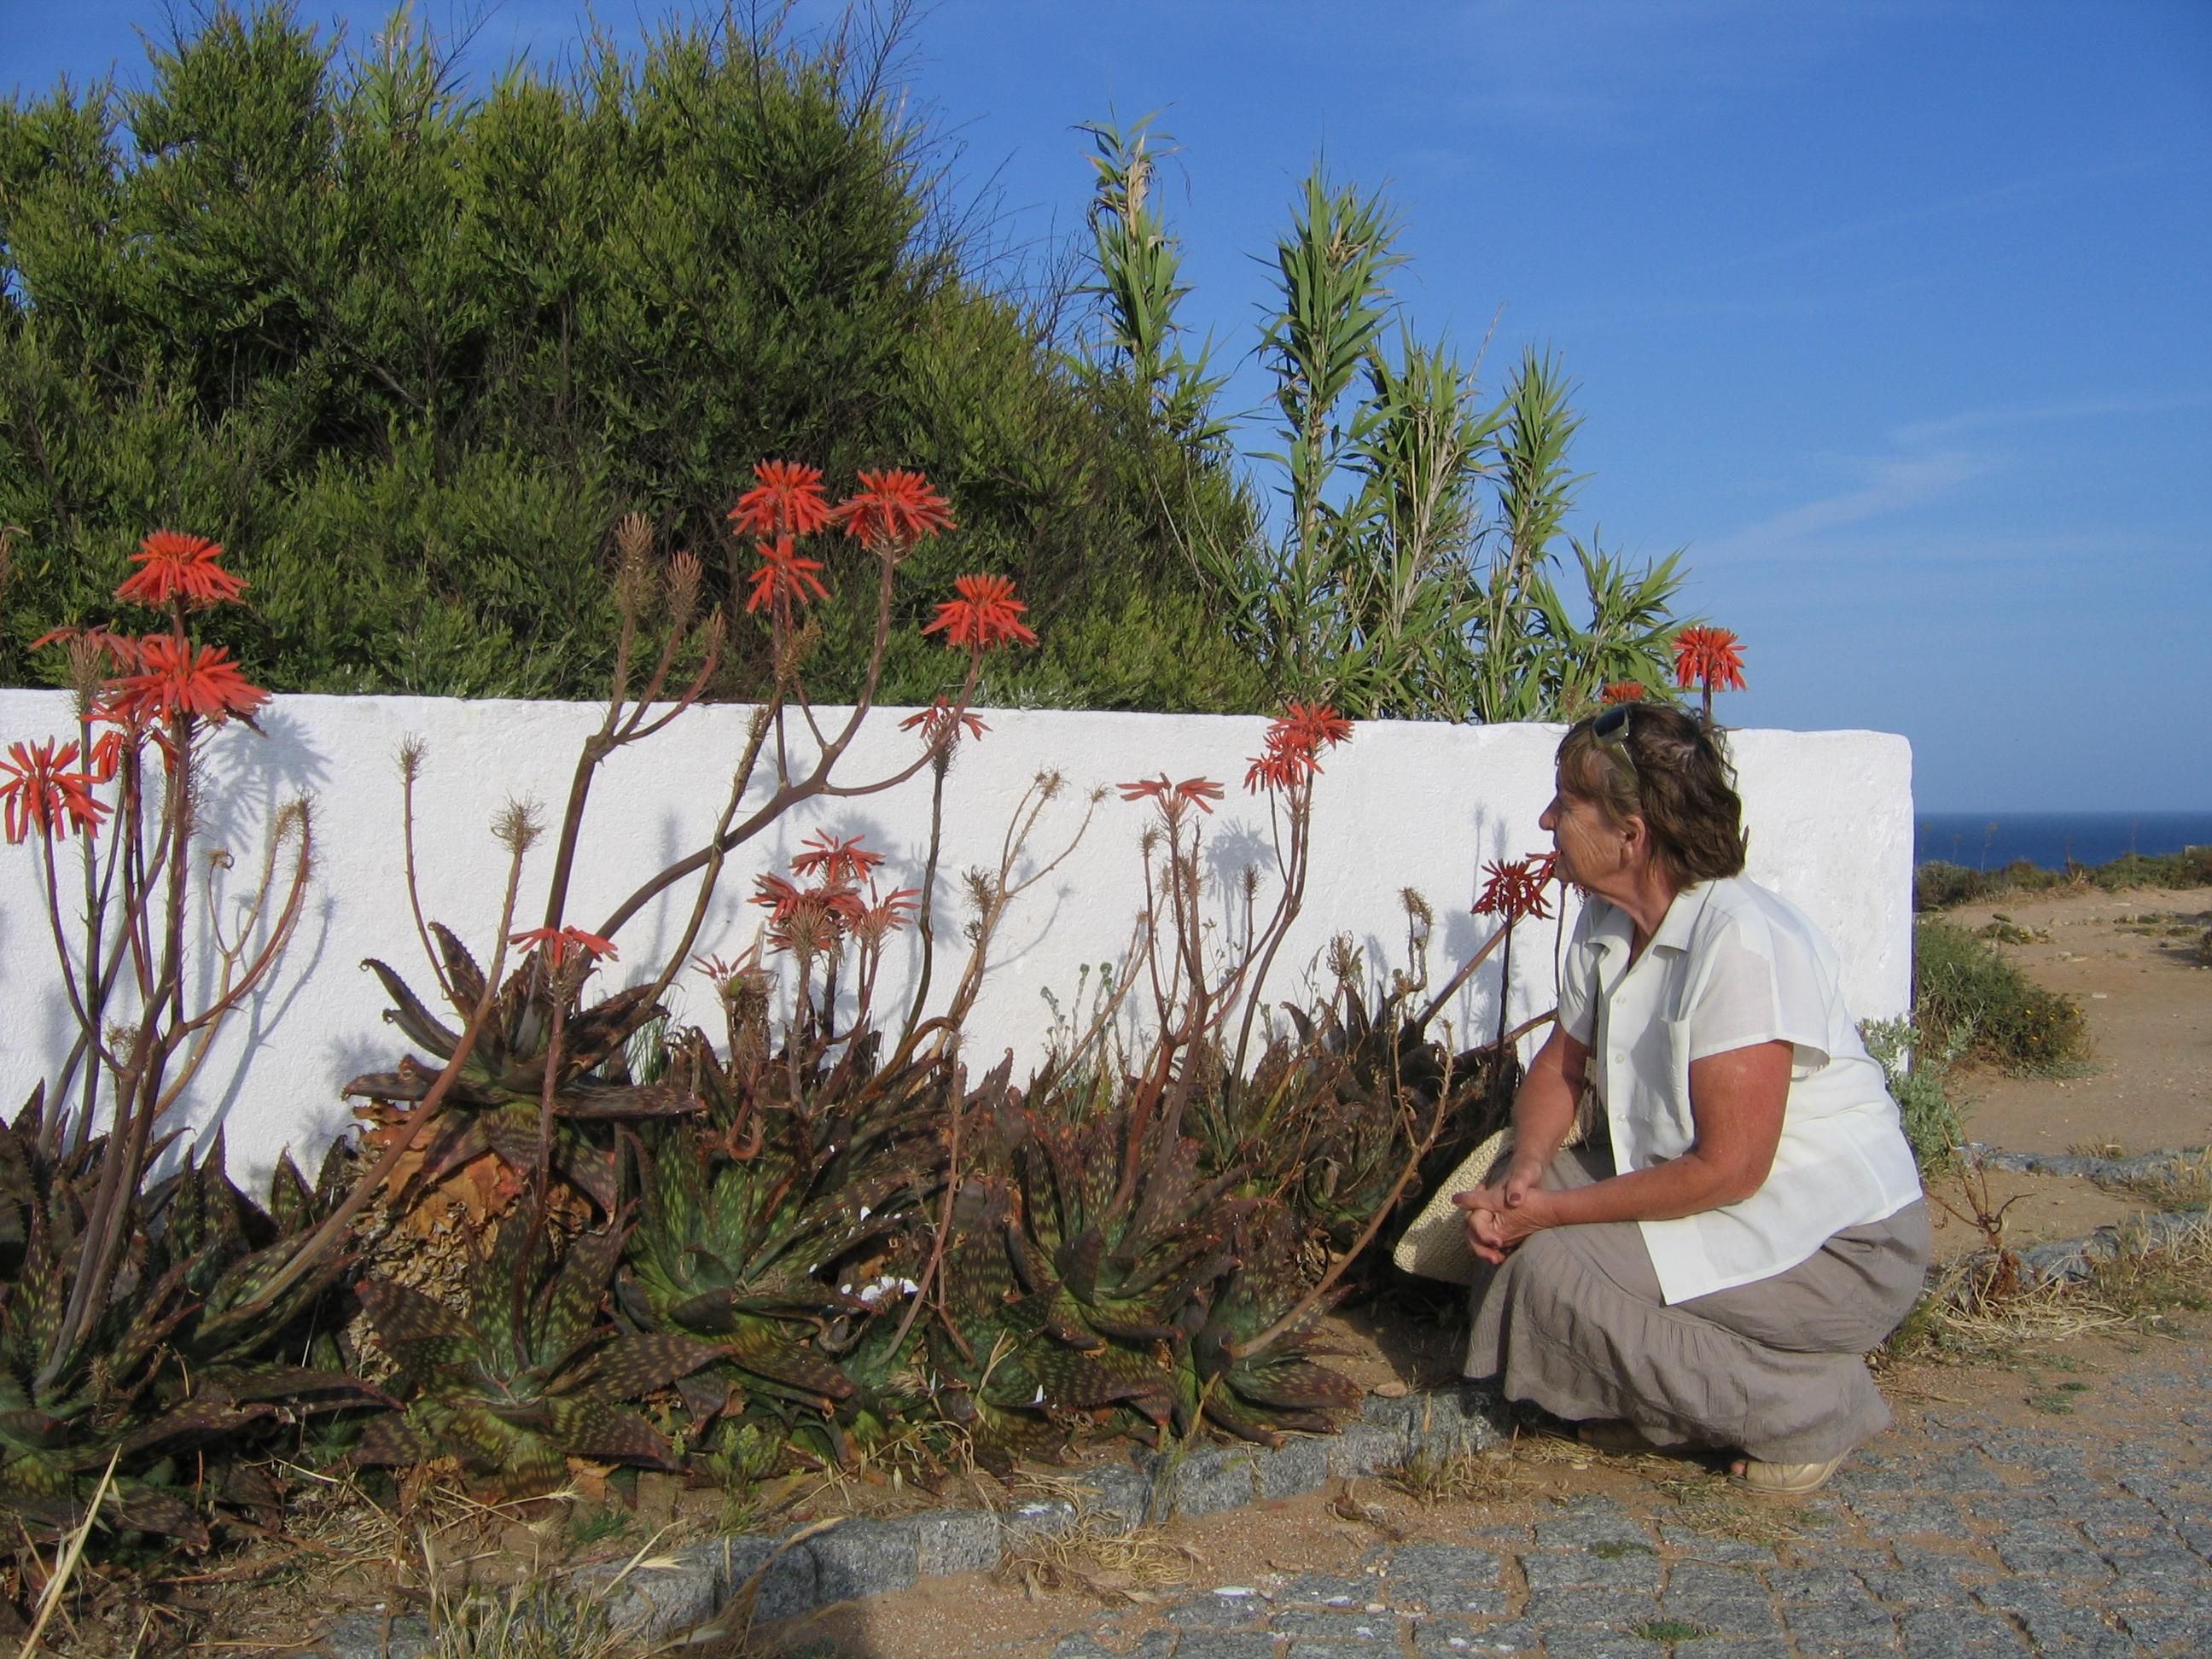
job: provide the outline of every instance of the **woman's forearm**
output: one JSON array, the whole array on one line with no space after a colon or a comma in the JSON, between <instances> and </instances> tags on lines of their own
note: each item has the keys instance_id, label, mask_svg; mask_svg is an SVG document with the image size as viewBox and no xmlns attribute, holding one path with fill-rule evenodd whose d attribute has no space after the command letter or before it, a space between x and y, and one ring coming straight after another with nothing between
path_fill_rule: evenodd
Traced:
<instances>
[{"instance_id":1,"label":"woman's forearm","mask_svg":"<svg viewBox=\"0 0 2212 1659\"><path fill-rule=\"evenodd\" d=\"M1532 1064L1515 1099L1512 1111L1516 1157L1547 1164L1565 1143L1572 1128L1583 1083L1582 1063L1586 1051L1569 1048L1556 1032Z\"/></svg>"},{"instance_id":2,"label":"woman's forearm","mask_svg":"<svg viewBox=\"0 0 2212 1659\"><path fill-rule=\"evenodd\" d=\"M1735 1178L1692 1150L1677 1158L1572 1189L1544 1194L1542 1225L1565 1225L1612 1222L1672 1219L1717 1208L1739 1199Z\"/></svg>"}]
</instances>

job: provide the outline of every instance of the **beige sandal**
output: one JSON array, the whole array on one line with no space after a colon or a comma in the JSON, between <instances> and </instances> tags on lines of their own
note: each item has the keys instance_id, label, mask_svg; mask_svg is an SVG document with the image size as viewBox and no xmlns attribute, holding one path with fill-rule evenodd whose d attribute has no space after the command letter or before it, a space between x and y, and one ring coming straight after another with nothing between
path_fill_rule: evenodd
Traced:
<instances>
[{"instance_id":1,"label":"beige sandal","mask_svg":"<svg viewBox=\"0 0 2212 1659\"><path fill-rule=\"evenodd\" d=\"M1843 1463L1847 1454L1840 1454L1832 1459L1817 1462L1768 1462L1747 1457L1734 1478L1740 1484L1754 1492L1772 1495L1798 1495L1812 1492L1825 1486Z\"/></svg>"}]
</instances>

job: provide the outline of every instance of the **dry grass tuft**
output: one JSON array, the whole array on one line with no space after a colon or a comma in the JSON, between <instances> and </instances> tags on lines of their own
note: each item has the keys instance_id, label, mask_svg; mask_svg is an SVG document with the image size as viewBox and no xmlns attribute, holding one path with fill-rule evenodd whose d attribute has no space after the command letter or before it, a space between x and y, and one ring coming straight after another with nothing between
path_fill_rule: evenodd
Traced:
<instances>
[{"instance_id":1,"label":"dry grass tuft","mask_svg":"<svg viewBox=\"0 0 2212 1659\"><path fill-rule=\"evenodd\" d=\"M2054 1280L1993 1295L1969 1282L1948 1297L1939 1290L1928 1313L1929 1333L1936 1348L1961 1358L1986 1358L2033 1345L2061 1342L2128 1324L2129 1315L2078 1283Z\"/></svg>"},{"instance_id":2,"label":"dry grass tuft","mask_svg":"<svg viewBox=\"0 0 2212 1659\"><path fill-rule=\"evenodd\" d=\"M2123 1313L2131 1322L2155 1322L2160 1314L2173 1310L2212 1311L2212 1216L2201 1218L2176 1240L2151 1249L2135 1248L2124 1231L2122 1251L2114 1258L2094 1266L2085 1289L2089 1293Z\"/></svg>"},{"instance_id":3,"label":"dry grass tuft","mask_svg":"<svg viewBox=\"0 0 2212 1659\"><path fill-rule=\"evenodd\" d=\"M1518 1440L1508 1445L1440 1455L1420 1450L1401 1463L1377 1471L1386 1485L1425 1505L1455 1502L1500 1503L1524 1491L1524 1480L1516 1465Z\"/></svg>"},{"instance_id":4,"label":"dry grass tuft","mask_svg":"<svg viewBox=\"0 0 2212 1659\"><path fill-rule=\"evenodd\" d=\"M2143 1200L2155 1208L2165 1211L2203 1210L2212 1205L2212 1147L2192 1157L2178 1156L2160 1169L2118 1183L2123 1189Z\"/></svg>"},{"instance_id":5,"label":"dry grass tuft","mask_svg":"<svg viewBox=\"0 0 2212 1659\"><path fill-rule=\"evenodd\" d=\"M1730 1540L1769 1548L1801 1540L1807 1536L1804 1511L1767 1497L1754 1495L1732 1483L1725 1474L1697 1462L1661 1455L1639 1457L1632 1465L1633 1471L1675 1507L1666 1517L1704 1537Z\"/></svg>"},{"instance_id":6,"label":"dry grass tuft","mask_svg":"<svg viewBox=\"0 0 2212 1659\"><path fill-rule=\"evenodd\" d=\"M1204 1558L1188 1546L1166 1539L1157 1527L1130 1526L1091 1507L1088 1490L1071 1480L1036 1475L1023 1481L1023 1491L1069 1504L1074 1511L1073 1522L1064 1528L1020 1534L1009 1542L994 1574L1003 1583L1020 1585L1034 1598L1050 1591L1085 1591L1109 1604L1152 1601L1161 1589L1188 1583L1205 1567Z\"/></svg>"}]
</instances>

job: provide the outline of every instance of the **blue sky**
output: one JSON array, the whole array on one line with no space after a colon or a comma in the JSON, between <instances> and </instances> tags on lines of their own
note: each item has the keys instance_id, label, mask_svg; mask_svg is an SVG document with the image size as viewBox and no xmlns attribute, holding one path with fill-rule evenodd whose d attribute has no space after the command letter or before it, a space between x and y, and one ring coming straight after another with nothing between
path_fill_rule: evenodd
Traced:
<instances>
[{"instance_id":1,"label":"blue sky","mask_svg":"<svg viewBox=\"0 0 2212 1659\"><path fill-rule=\"evenodd\" d=\"M2212 810L2212 4L2204 0L1512 0L1351 5L1297 0L942 0L914 24L902 75L951 148L953 190L988 202L1008 262L1039 268L1080 226L1091 174L1079 121L1156 111L1182 148L1169 168L1169 210L1186 242L1189 323L1247 352L1293 188L1317 156L1336 177L1386 189L1405 217L1401 295L1415 331L1474 349L1503 306L1486 362L1493 379L1528 341L1555 347L1582 386L1582 531L1647 555L1688 547L1693 607L1744 636L1751 690L1723 701L1732 725L1882 727L1911 738L1923 810ZM0 0L0 85L41 90L58 75L144 76L136 26L159 27L159 0ZM558 62L586 13L574 0L434 1L422 10L438 28L479 18L466 62L479 78L519 52ZM625 39L671 9L605 3L597 15ZM384 9L315 3L301 11L373 32ZM1255 405L1262 386L1248 368L1232 392Z\"/></svg>"}]
</instances>

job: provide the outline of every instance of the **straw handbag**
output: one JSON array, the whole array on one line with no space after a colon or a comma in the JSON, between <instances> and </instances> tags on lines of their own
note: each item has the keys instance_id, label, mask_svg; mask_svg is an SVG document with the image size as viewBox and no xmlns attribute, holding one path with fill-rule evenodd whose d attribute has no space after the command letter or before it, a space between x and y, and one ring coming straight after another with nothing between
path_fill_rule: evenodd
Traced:
<instances>
[{"instance_id":1,"label":"straw handbag","mask_svg":"<svg viewBox=\"0 0 2212 1659\"><path fill-rule=\"evenodd\" d=\"M1452 1202L1455 1194L1487 1183L1510 1158L1514 1135L1510 1123L1480 1143L1471 1154L1437 1187L1418 1217L1403 1231L1392 1254L1398 1268L1415 1275L1462 1285L1473 1285L1482 1265L1469 1249L1465 1234L1464 1212ZM1577 1146L1589 1133L1597 1113L1594 1094L1586 1089L1578 1102L1575 1122L1563 1146Z\"/></svg>"}]
</instances>

